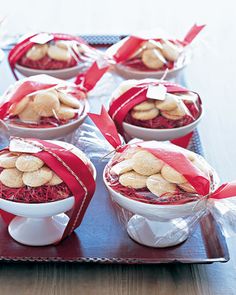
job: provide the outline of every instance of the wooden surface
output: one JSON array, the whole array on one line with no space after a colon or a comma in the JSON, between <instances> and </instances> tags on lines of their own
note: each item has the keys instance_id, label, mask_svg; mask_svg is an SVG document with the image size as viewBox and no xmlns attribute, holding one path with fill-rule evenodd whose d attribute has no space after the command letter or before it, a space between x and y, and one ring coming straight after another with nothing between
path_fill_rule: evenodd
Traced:
<instances>
[{"instance_id":1,"label":"wooden surface","mask_svg":"<svg viewBox=\"0 0 236 295\"><path fill-rule=\"evenodd\" d=\"M34 16L27 17L28 10L14 6L9 27L12 33L31 28L60 31L69 31L80 34L87 33L126 33L138 29L161 25L172 32L185 32L192 22L198 20L208 23L208 27L202 35L203 40L197 48L194 61L186 72L189 87L201 94L206 109L206 113L200 129L207 159L218 171L222 181L236 179L236 137L235 133L236 121L235 111L236 107L236 60L235 49L236 45L235 6L235 0L217 1L210 0L188 1L158 1L154 0L136 1L127 1L123 0L113 3L107 0L95 1L90 0L82 5L82 1L57 1L59 16L57 21L50 22L54 1L48 2L48 11L43 10L43 6L38 7L43 16L38 18ZM227 240L232 260L225 264L217 263L209 265L179 265L145 266L77 264L24 264L0 263L0 295L16 294L20 295L31 294L72 294L117 294L180 295L225 295L236 294L236 238L232 238ZM9 70L1 72L0 90L3 91L9 82ZM5 13L12 7L13 1L6 1L1 10ZM30 1L18 1L22 6L30 5ZM67 3L75 5L76 9L71 10L66 7ZM88 9L90 13L79 13L84 9ZM68 21L63 21L66 14ZM73 17L69 17L71 12Z\"/></svg>"}]
</instances>

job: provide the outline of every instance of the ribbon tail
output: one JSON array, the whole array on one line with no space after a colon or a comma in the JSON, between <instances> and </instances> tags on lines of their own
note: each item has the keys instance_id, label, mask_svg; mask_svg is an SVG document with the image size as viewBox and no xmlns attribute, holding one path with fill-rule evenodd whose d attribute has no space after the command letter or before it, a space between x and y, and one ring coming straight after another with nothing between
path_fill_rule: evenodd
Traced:
<instances>
[{"instance_id":1,"label":"ribbon tail","mask_svg":"<svg viewBox=\"0 0 236 295\"><path fill-rule=\"evenodd\" d=\"M182 137L172 140L171 143L172 143L183 148L187 148L188 147L193 136L193 132L190 132L190 133Z\"/></svg>"},{"instance_id":2,"label":"ribbon tail","mask_svg":"<svg viewBox=\"0 0 236 295\"><path fill-rule=\"evenodd\" d=\"M226 183L221 185L210 197L210 198L215 199L223 199L227 198L234 197L236 196L236 181L234 181L232 182Z\"/></svg>"},{"instance_id":3,"label":"ribbon tail","mask_svg":"<svg viewBox=\"0 0 236 295\"><path fill-rule=\"evenodd\" d=\"M97 83L108 70L110 67L110 66L107 62L104 66L104 63L101 67L98 63L98 61L97 61L92 64L92 65L87 71L81 74L76 77L75 84L79 85L80 86L87 91L87 92L91 90L95 87Z\"/></svg>"},{"instance_id":4,"label":"ribbon tail","mask_svg":"<svg viewBox=\"0 0 236 295\"><path fill-rule=\"evenodd\" d=\"M5 211L1 209L0 210L0 214L3 220L7 225L12 221L15 216L15 215L12 214Z\"/></svg>"},{"instance_id":5,"label":"ribbon tail","mask_svg":"<svg viewBox=\"0 0 236 295\"><path fill-rule=\"evenodd\" d=\"M88 115L97 127L108 142L115 148L116 148L121 145L121 140L117 131L115 124L107 112L104 106L102 106L101 112L100 114L96 114L88 113Z\"/></svg>"},{"instance_id":6,"label":"ribbon tail","mask_svg":"<svg viewBox=\"0 0 236 295\"><path fill-rule=\"evenodd\" d=\"M186 35L184 39L184 42L186 45L191 43L195 38L201 31L206 25L202 25L198 26L199 25L194 24L191 28Z\"/></svg>"}]
</instances>

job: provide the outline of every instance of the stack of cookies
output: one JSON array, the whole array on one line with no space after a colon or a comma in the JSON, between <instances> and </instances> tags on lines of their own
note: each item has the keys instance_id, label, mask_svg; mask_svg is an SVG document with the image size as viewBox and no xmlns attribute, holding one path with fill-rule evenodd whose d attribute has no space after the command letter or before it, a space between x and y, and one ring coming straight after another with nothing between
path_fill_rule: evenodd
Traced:
<instances>
[{"instance_id":1,"label":"stack of cookies","mask_svg":"<svg viewBox=\"0 0 236 295\"><path fill-rule=\"evenodd\" d=\"M51 169L47 167L41 159L32 155L28 154L10 153L4 153L0 155L0 167L2 170L0 174L0 182L7 187L12 188L20 188L26 186L34 188L39 187L44 185L53 186L61 184L63 182Z\"/></svg>"},{"instance_id":2,"label":"stack of cookies","mask_svg":"<svg viewBox=\"0 0 236 295\"><path fill-rule=\"evenodd\" d=\"M109 174L118 176L118 180L121 185L128 188L137 190L146 189L157 197L165 195L169 196L181 191L188 193L196 193L192 185L186 180L184 176L146 150L138 149L129 157L124 158L122 161L112 166ZM184 149L185 156L190 160L193 165L199 169L208 177L211 173L211 172L208 166L204 164L195 153Z\"/></svg>"},{"instance_id":3,"label":"stack of cookies","mask_svg":"<svg viewBox=\"0 0 236 295\"><path fill-rule=\"evenodd\" d=\"M159 70L169 63L172 63L177 61L180 55L183 51L183 47L181 44L172 42L168 40L159 40L158 42L154 40L148 40L150 41L145 41L139 49L132 55L130 59L140 59L140 60L147 69L155 70Z\"/></svg>"},{"instance_id":4,"label":"stack of cookies","mask_svg":"<svg viewBox=\"0 0 236 295\"><path fill-rule=\"evenodd\" d=\"M58 124L64 124L70 120L77 117L80 110L82 110L82 105L78 98L75 97L71 94L62 89L51 89L46 91L45 90L38 92L34 95L30 95L26 96L17 103L13 104L9 112L10 114L10 118L13 118L15 123L21 123L35 124L35 125L43 123L43 121L49 118L55 118ZM81 91L81 99L85 96Z\"/></svg>"},{"instance_id":5,"label":"stack of cookies","mask_svg":"<svg viewBox=\"0 0 236 295\"><path fill-rule=\"evenodd\" d=\"M77 55L84 54L84 50L77 41L73 41L59 40L57 41L52 41L45 44L37 44L33 45L19 61L20 65L32 68L48 70L51 69L53 70L72 67L77 65L78 60Z\"/></svg>"}]
</instances>

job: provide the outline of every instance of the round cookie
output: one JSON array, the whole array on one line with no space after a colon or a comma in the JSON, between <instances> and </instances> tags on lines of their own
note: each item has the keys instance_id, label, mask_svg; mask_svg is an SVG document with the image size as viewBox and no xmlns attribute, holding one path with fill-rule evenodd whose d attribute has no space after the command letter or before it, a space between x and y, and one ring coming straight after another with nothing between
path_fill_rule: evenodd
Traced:
<instances>
[{"instance_id":1,"label":"round cookie","mask_svg":"<svg viewBox=\"0 0 236 295\"><path fill-rule=\"evenodd\" d=\"M179 188L180 188L186 192L191 193L195 193L196 191L192 185L188 182L182 184L178 184Z\"/></svg>"},{"instance_id":2,"label":"round cookie","mask_svg":"<svg viewBox=\"0 0 236 295\"><path fill-rule=\"evenodd\" d=\"M32 187L38 187L44 185L50 181L52 179L53 173L48 167L44 166L43 167L35 171L31 172L24 172L23 175L23 181L25 185Z\"/></svg>"},{"instance_id":3,"label":"round cookie","mask_svg":"<svg viewBox=\"0 0 236 295\"><path fill-rule=\"evenodd\" d=\"M164 164L163 161L160 160L150 153L144 150L142 150L138 152L132 157L133 163L133 169L134 171L143 175L149 176L157 173L160 172Z\"/></svg>"},{"instance_id":4,"label":"round cookie","mask_svg":"<svg viewBox=\"0 0 236 295\"><path fill-rule=\"evenodd\" d=\"M46 92L44 91L39 93L35 95L34 99L33 108L35 112L41 116L45 117L49 117L54 115L55 114L53 113L58 111L60 107L60 103L56 91L51 90Z\"/></svg>"},{"instance_id":5,"label":"round cookie","mask_svg":"<svg viewBox=\"0 0 236 295\"><path fill-rule=\"evenodd\" d=\"M184 183L188 182L187 181L184 176L168 165L164 165L162 169L161 170L161 174L164 179L172 183L180 184Z\"/></svg>"},{"instance_id":6,"label":"round cookie","mask_svg":"<svg viewBox=\"0 0 236 295\"><path fill-rule=\"evenodd\" d=\"M39 114L35 112L34 107L34 102L32 101L31 100L21 113L18 114L19 119L23 122L27 123L31 123L36 124L38 123L40 119L40 115Z\"/></svg>"},{"instance_id":7,"label":"round cookie","mask_svg":"<svg viewBox=\"0 0 236 295\"><path fill-rule=\"evenodd\" d=\"M134 119L143 121L150 120L156 118L159 114L159 113L158 109L154 108L146 111L136 111L132 110L131 113L131 115Z\"/></svg>"},{"instance_id":8,"label":"round cookie","mask_svg":"<svg viewBox=\"0 0 236 295\"><path fill-rule=\"evenodd\" d=\"M0 155L0 167L3 168L14 168L16 163L16 161L18 157L18 155L14 155L10 153L5 153Z\"/></svg>"},{"instance_id":9,"label":"round cookie","mask_svg":"<svg viewBox=\"0 0 236 295\"><path fill-rule=\"evenodd\" d=\"M133 110L136 111L147 111L152 109L155 108L155 104L154 101L150 100L146 100L148 101L145 101L141 103L140 103L133 107Z\"/></svg>"},{"instance_id":10,"label":"round cookie","mask_svg":"<svg viewBox=\"0 0 236 295\"><path fill-rule=\"evenodd\" d=\"M179 98L175 95L168 93L166 93L165 100L156 100L155 103L156 108L157 108L162 111L171 111L177 108L178 106Z\"/></svg>"},{"instance_id":11,"label":"round cookie","mask_svg":"<svg viewBox=\"0 0 236 295\"><path fill-rule=\"evenodd\" d=\"M178 59L181 52L180 48L171 42L167 40L166 40L162 43L162 47L161 51L163 55L167 60L175 62Z\"/></svg>"},{"instance_id":12,"label":"round cookie","mask_svg":"<svg viewBox=\"0 0 236 295\"><path fill-rule=\"evenodd\" d=\"M133 161L132 159L129 159L122 161L114 165L111 169L111 173L113 173L117 175L119 175L130 171L133 170Z\"/></svg>"},{"instance_id":13,"label":"round cookie","mask_svg":"<svg viewBox=\"0 0 236 295\"><path fill-rule=\"evenodd\" d=\"M23 111L26 107L28 104L30 100L29 96L25 96L25 97L21 99L18 103L12 105L10 109L10 113L13 115L17 115Z\"/></svg>"},{"instance_id":14,"label":"round cookie","mask_svg":"<svg viewBox=\"0 0 236 295\"><path fill-rule=\"evenodd\" d=\"M158 49L146 49L148 50L144 50L142 56L142 61L144 65L151 69L155 69L157 70L161 68L162 68L166 61L165 60L165 59L161 53Z\"/></svg>"},{"instance_id":15,"label":"round cookie","mask_svg":"<svg viewBox=\"0 0 236 295\"><path fill-rule=\"evenodd\" d=\"M154 194L157 196L160 196L166 193L168 194L169 193L173 194L176 190L177 188L176 184L171 183L165 180L161 175L162 174L155 174L148 177L146 184L147 184L147 188Z\"/></svg>"},{"instance_id":16,"label":"round cookie","mask_svg":"<svg viewBox=\"0 0 236 295\"><path fill-rule=\"evenodd\" d=\"M55 45L50 45L48 51L48 56L52 59L60 61L68 61L71 57L71 55L68 49L62 48Z\"/></svg>"},{"instance_id":17,"label":"round cookie","mask_svg":"<svg viewBox=\"0 0 236 295\"><path fill-rule=\"evenodd\" d=\"M30 172L35 171L41 168L44 164L44 162L40 159L39 158L32 155L27 154L23 154L19 156L16 161L16 168L21 171L24 172Z\"/></svg>"},{"instance_id":18,"label":"round cookie","mask_svg":"<svg viewBox=\"0 0 236 295\"><path fill-rule=\"evenodd\" d=\"M23 180L22 179L23 173L18 170L15 168L11 168L9 169L4 169L0 174L0 182L4 185L11 188L20 188L24 186Z\"/></svg>"},{"instance_id":19,"label":"round cookie","mask_svg":"<svg viewBox=\"0 0 236 295\"><path fill-rule=\"evenodd\" d=\"M38 44L34 45L31 49L30 48L26 55L27 58L34 61L40 60L42 58L47 54L48 49L48 45L46 44L40 45L42 44Z\"/></svg>"},{"instance_id":20,"label":"round cookie","mask_svg":"<svg viewBox=\"0 0 236 295\"><path fill-rule=\"evenodd\" d=\"M59 109L56 113L57 117L62 120L68 120L74 118L75 114L76 114L77 110L72 108L65 105L63 105L61 104Z\"/></svg>"},{"instance_id":21,"label":"round cookie","mask_svg":"<svg viewBox=\"0 0 236 295\"><path fill-rule=\"evenodd\" d=\"M147 177L139 174L133 171L122 174L119 178L119 181L121 185L132 188L137 189L145 188L146 187L146 183Z\"/></svg>"},{"instance_id":22,"label":"round cookie","mask_svg":"<svg viewBox=\"0 0 236 295\"><path fill-rule=\"evenodd\" d=\"M79 101L80 100L75 97L71 95L60 92L58 92L58 97L61 103L69 107L70 107L74 108L79 109L81 105Z\"/></svg>"},{"instance_id":23,"label":"round cookie","mask_svg":"<svg viewBox=\"0 0 236 295\"><path fill-rule=\"evenodd\" d=\"M178 104L177 108L173 109L175 110L169 111L161 111L161 115L166 118L170 120L179 120L183 118L186 114L186 109L183 104Z\"/></svg>"},{"instance_id":24,"label":"round cookie","mask_svg":"<svg viewBox=\"0 0 236 295\"><path fill-rule=\"evenodd\" d=\"M47 184L47 185L51 185L52 186L61 184L63 181L57 174L53 172L53 175L51 179Z\"/></svg>"}]
</instances>

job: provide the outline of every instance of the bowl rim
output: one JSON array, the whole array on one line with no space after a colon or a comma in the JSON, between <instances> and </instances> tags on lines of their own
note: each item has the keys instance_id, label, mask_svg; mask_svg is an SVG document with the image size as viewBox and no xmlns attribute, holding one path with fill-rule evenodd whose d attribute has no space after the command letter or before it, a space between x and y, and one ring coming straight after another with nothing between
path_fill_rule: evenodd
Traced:
<instances>
[{"instance_id":1,"label":"bowl rim","mask_svg":"<svg viewBox=\"0 0 236 295\"><path fill-rule=\"evenodd\" d=\"M69 201L73 201L71 200L74 199L74 196L70 196L66 198L61 200L49 202L37 203L31 203L17 202L8 200L1 198L0 197L0 202L2 202L6 204L14 204L14 206L23 207L34 208L37 206L45 207L49 206L51 207L55 204L59 205ZM88 159L90 161L88 161L90 165L92 167L93 173L93 177L96 181L97 173L96 169L93 163ZM0 204L0 208L1 210L1 206Z\"/></svg>"},{"instance_id":2,"label":"bowl rim","mask_svg":"<svg viewBox=\"0 0 236 295\"><path fill-rule=\"evenodd\" d=\"M143 206L143 207L148 209L148 208L152 209L156 208L161 209L173 209L177 208L177 205L180 209L181 205L183 209L183 206L187 207L193 205L193 206L199 202L199 200L182 204L177 204L173 205L169 204L162 205L156 204L149 204L141 202L128 198L124 195L120 193L115 191L108 183L105 176L105 171L107 166L110 162L113 159L111 159L105 167L103 173L103 179L104 183L108 190L109 191L110 191L114 194L115 194L120 198L126 200L128 200L126 201L131 203L129 204L139 205Z\"/></svg>"},{"instance_id":3,"label":"bowl rim","mask_svg":"<svg viewBox=\"0 0 236 295\"><path fill-rule=\"evenodd\" d=\"M42 132L50 130L58 130L63 129L65 128L73 125L84 120L89 112L90 106L86 98L82 100L84 100L85 107L83 112L81 116L82 117L76 118L78 119L73 120L70 122L63 125L53 127L41 128L33 128L19 126L9 123L5 122L7 126L11 127L12 129L19 130L29 131L30 129L31 131L33 130L36 132Z\"/></svg>"},{"instance_id":4,"label":"bowl rim","mask_svg":"<svg viewBox=\"0 0 236 295\"><path fill-rule=\"evenodd\" d=\"M20 65L17 63L16 62L15 68L18 70L23 70L28 71L34 74L44 74L46 71L48 74L51 73L58 74L72 71L76 70L80 68L79 64L78 64L75 66L63 69L51 70L35 69L27 67Z\"/></svg>"},{"instance_id":5,"label":"bowl rim","mask_svg":"<svg viewBox=\"0 0 236 295\"><path fill-rule=\"evenodd\" d=\"M129 123L125 122L122 123L124 126L134 128L132 129L140 130L147 131L155 133L164 133L178 131L184 130L188 128L192 127L198 124L202 118L205 112L204 109L203 105L201 108L201 113L199 117L196 120L189 124L184 126L173 128L160 129L156 128L149 128L133 125Z\"/></svg>"}]
</instances>

